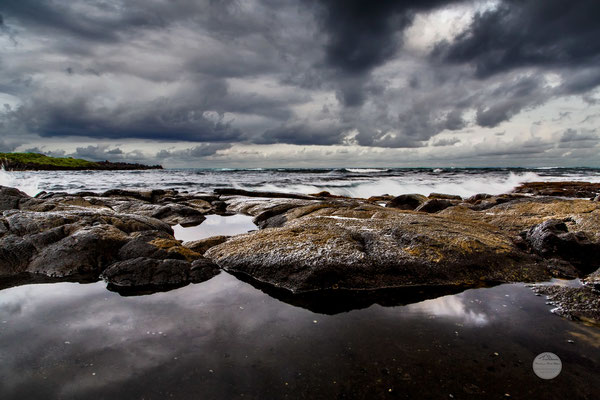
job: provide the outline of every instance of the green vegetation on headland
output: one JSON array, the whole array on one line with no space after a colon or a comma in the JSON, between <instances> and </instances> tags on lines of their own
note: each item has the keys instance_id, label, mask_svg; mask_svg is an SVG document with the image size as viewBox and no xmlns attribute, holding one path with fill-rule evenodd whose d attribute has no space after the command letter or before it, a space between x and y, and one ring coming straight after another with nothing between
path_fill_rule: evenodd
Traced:
<instances>
[{"instance_id":1,"label":"green vegetation on headland","mask_svg":"<svg viewBox=\"0 0 600 400\"><path fill-rule=\"evenodd\" d=\"M114 162L104 161L96 162L68 157L51 157L37 153L0 153L0 165L7 170L108 170L127 170L150 169L163 169L160 165L151 166L134 163Z\"/></svg>"}]
</instances>

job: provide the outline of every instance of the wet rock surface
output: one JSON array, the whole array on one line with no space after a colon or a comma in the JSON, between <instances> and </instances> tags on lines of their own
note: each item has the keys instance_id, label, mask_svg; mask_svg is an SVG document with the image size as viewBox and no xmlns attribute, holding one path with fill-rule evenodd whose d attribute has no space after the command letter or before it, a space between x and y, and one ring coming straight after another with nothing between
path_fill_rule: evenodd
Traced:
<instances>
[{"instance_id":1,"label":"wet rock surface","mask_svg":"<svg viewBox=\"0 0 600 400\"><path fill-rule=\"evenodd\" d=\"M103 272L101 277L108 282L112 290L125 292L140 291L155 291L166 290L187 285L189 283L196 283L208 280L219 273L219 268L209 260L202 258L196 260L192 263L184 260L174 259L156 259L144 257L140 257L114 263Z\"/></svg>"},{"instance_id":2,"label":"wet rock surface","mask_svg":"<svg viewBox=\"0 0 600 400\"><path fill-rule=\"evenodd\" d=\"M193 217L197 223L202 222L216 197L198 195L182 197L173 191L160 191L138 192L114 190L99 194L87 192L76 195L60 193L43 193L33 198L12 188L0 188L0 202L6 208L0 216L0 278L2 285L19 284L47 279L56 279L82 281L97 280L101 275L115 287L163 287L186 284L213 276L217 268L198 253L183 245L173 237L173 231L169 223L183 222ZM176 202L172 204L162 204L170 201Z\"/></svg>"},{"instance_id":3,"label":"wet rock surface","mask_svg":"<svg viewBox=\"0 0 600 400\"><path fill-rule=\"evenodd\" d=\"M230 236L219 235L203 239L194 241L184 242L183 245L189 249L203 255L207 250L228 240Z\"/></svg>"},{"instance_id":4,"label":"wet rock surface","mask_svg":"<svg viewBox=\"0 0 600 400\"><path fill-rule=\"evenodd\" d=\"M330 298L356 291L417 287L469 287L499 282L542 281L554 276L586 278L594 285L596 281L592 272L598 269L600 234L600 203L586 199L568 199L552 196L534 196L514 193L495 196L482 193L464 200L457 196L433 193L428 197L413 194L356 199L319 193L315 195L279 194L222 189L213 193L179 193L173 190L130 191L117 189L101 193L43 193L33 198L15 189L0 187L0 278L2 285L36 279L94 280L101 275L115 289L128 292L160 290L210 278L220 267L254 282L292 295L331 291ZM252 216L261 230L231 237L223 236L183 243L175 239L170 225L198 225L210 214L228 215L243 214Z\"/></svg>"},{"instance_id":5,"label":"wet rock surface","mask_svg":"<svg viewBox=\"0 0 600 400\"><path fill-rule=\"evenodd\" d=\"M550 219L531 228L522 234L529 243L534 251L546 258L559 258L569 262L585 273L589 273L600 267L600 243L590 241L584 231L570 232L565 222L554 219Z\"/></svg>"},{"instance_id":6,"label":"wet rock surface","mask_svg":"<svg viewBox=\"0 0 600 400\"><path fill-rule=\"evenodd\" d=\"M540 196L556 196L578 198L585 198L592 199L600 194L600 183L578 182L566 181L568 182L530 182L524 183L514 189L513 193L525 193Z\"/></svg>"},{"instance_id":7,"label":"wet rock surface","mask_svg":"<svg viewBox=\"0 0 600 400\"><path fill-rule=\"evenodd\" d=\"M419 194L406 194L395 197L386 203L386 207L396 208L403 210L414 210L420 206L427 201L427 197Z\"/></svg>"},{"instance_id":8,"label":"wet rock surface","mask_svg":"<svg viewBox=\"0 0 600 400\"><path fill-rule=\"evenodd\" d=\"M227 270L246 274L257 280L296 292L334 288L363 289L421 285L451 285L474 284L481 282L503 282L544 280L550 277L543 265L533 256L519 250L508 238L492 227L465 221L460 224L450 218L424 214L405 214L393 215L389 212L378 215L376 210L340 210L333 207L326 212L322 209L312 215L298 218L280 228L273 228L234 237L222 244L209 249L205 255ZM369 218L359 218L360 213L372 214Z\"/></svg>"},{"instance_id":9,"label":"wet rock surface","mask_svg":"<svg viewBox=\"0 0 600 400\"><path fill-rule=\"evenodd\" d=\"M570 287L555 285L539 285L534 288L534 292L547 296L550 303L556 306L553 312L566 318L588 322L596 325L600 325L600 293L592 288L587 286L579 287Z\"/></svg>"}]
</instances>

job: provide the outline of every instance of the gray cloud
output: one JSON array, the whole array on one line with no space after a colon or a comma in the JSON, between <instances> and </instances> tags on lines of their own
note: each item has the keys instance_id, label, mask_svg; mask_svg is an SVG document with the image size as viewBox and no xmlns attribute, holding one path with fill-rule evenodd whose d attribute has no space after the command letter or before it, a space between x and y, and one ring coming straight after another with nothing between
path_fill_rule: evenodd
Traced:
<instances>
[{"instance_id":1,"label":"gray cloud","mask_svg":"<svg viewBox=\"0 0 600 400\"><path fill-rule=\"evenodd\" d=\"M435 147L448 146L450 146L461 142L459 138L453 137L454 138L441 139L435 140L431 145Z\"/></svg>"},{"instance_id":2,"label":"gray cloud","mask_svg":"<svg viewBox=\"0 0 600 400\"><path fill-rule=\"evenodd\" d=\"M563 133L560 138L559 148L585 148L594 147L600 140L600 138L596 132L596 130L584 130L567 129Z\"/></svg>"},{"instance_id":3,"label":"gray cloud","mask_svg":"<svg viewBox=\"0 0 600 400\"><path fill-rule=\"evenodd\" d=\"M300 5L292 0L215 1L167 0L87 3L80 0L6 0L0 6L0 45L5 55L0 61L0 92L16 98L7 109L0 111L1 147L14 149L11 143L24 134L47 140L93 141L107 139L118 141L127 139L194 142L198 157L214 155L218 147L240 144L351 145L397 148L437 147L459 143L448 139L429 141L438 134L496 127L558 98L577 97L592 107L598 99L590 91L600 85L600 55L597 1L545 2L502 0L494 8L481 1L425 0L368 2L360 0L307 1ZM431 13L457 6L480 10L457 36L453 36L421 54L407 47L407 30ZM84 145L78 153L107 158L125 156L114 148L88 149ZM557 122L568 119L573 111L561 111Z\"/></svg>"},{"instance_id":4,"label":"gray cloud","mask_svg":"<svg viewBox=\"0 0 600 400\"><path fill-rule=\"evenodd\" d=\"M257 142L262 144L283 143L302 145L312 145L310 144L325 145L340 144L343 142L344 132L343 128L338 126L326 126L322 127L312 126L308 123L301 122L282 126L265 131L262 136Z\"/></svg>"},{"instance_id":5,"label":"gray cloud","mask_svg":"<svg viewBox=\"0 0 600 400\"><path fill-rule=\"evenodd\" d=\"M477 14L468 29L451 42L442 42L435 48L434 55L452 63L468 63L474 66L479 77L485 77L511 69L530 66L554 67L563 68L597 65L600 58L600 43L597 39L600 35L600 25L596 22L600 11L600 3L593 0L576 0L566 2L562 0L549 0L541 2L534 0L505 0L493 9Z\"/></svg>"},{"instance_id":6,"label":"gray cloud","mask_svg":"<svg viewBox=\"0 0 600 400\"><path fill-rule=\"evenodd\" d=\"M226 143L205 143L183 150L167 150L163 149L156 154L156 159L160 160L171 159L177 159L178 161L187 160L191 160L214 155L220 150L225 150L231 147L231 145Z\"/></svg>"}]
</instances>

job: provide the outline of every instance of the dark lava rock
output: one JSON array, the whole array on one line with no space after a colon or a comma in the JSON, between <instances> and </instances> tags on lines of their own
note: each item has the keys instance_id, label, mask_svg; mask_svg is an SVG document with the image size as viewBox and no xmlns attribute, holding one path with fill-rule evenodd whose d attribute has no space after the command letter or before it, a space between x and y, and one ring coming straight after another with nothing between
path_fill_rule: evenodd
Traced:
<instances>
[{"instance_id":1,"label":"dark lava rock","mask_svg":"<svg viewBox=\"0 0 600 400\"><path fill-rule=\"evenodd\" d=\"M111 189L104 192L100 197L109 197L113 196L130 197L135 198L141 200L149 201L153 198L150 192L145 192L135 191L120 189Z\"/></svg>"},{"instance_id":2,"label":"dark lava rock","mask_svg":"<svg viewBox=\"0 0 600 400\"><path fill-rule=\"evenodd\" d=\"M493 197L492 195L485 193L479 193L472 196L465 200L465 202L470 203L474 203L478 202L482 200L488 199Z\"/></svg>"},{"instance_id":3,"label":"dark lava rock","mask_svg":"<svg viewBox=\"0 0 600 400\"><path fill-rule=\"evenodd\" d=\"M0 276L8 276L21 273L41 274L53 277L64 277L87 274L96 276L111 263L119 260L119 249L136 237L129 235L142 231L156 231L173 239L171 226L152 218L128 214L120 214L104 209L88 209L74 208L68 211L54 212L36 212L16 210L5 211L0 218L0 225L5 227L0 235Z\"/></svg>"},{"instance_id":4,"label":"dark lava rock","mask_svg":"<svg viewBox=\"0 0 600 400\"><path fill-rule=\"evenodd\" d=\"M175 259L156 259L144 257L137 258L118 262L111 265L100 276L109 283L109 289L126 294L147 294L155 292L184 286L190 283L199 283L212 278L220 272L219 268L209 260L202 257L192 263L188 261Z\"/></svg>"},{"instance_id":5,"label":"dark lava rock","mask_svg":"<svg viewBox=\"0 0 600 400\"><path fill-rule=\"evenodd\" d=\"M457 195L446 194L436 193L430 193L428 197L430 199L439 199L454 200L458 200L462 201L462 197Z\"/></svg>"},{"instance_id":6,"label":"dark lava rock","mask_svg":"<svg viewBox=\"0 0 600 400\"><path fill-rule=\"evenodd\" d=\"M580 182L571 181L567 182L526 182L514 189L513 193L526 193L541 196L555 196L579 198L593 198L600 193L600 183Z\"/></svg>"},{"instance_id":7,"label":"dark lava rock","mask_svg":"<svg viewBox=\"0 0 600 400\"><path fill-rule=\"evenodd\" d=\"M241 189L229 188L218 188L214 189L214 193L219 195L228 196L239 196L254 197L277 198L281 198L302 199L313 200L317 199L313 196L293 193L270 192L254 191L250 191Z\"/></svg>"},{"instance_id":8,"label":"dark lava rock","mask_svg":"<svg viewBox=\"0 0 600 400\"><path fill-rule=\"evenodd\" d=\"M108 267L102 274L102 278L113 285L125 287L162 286L179 285L188 283L191 264L185 260L165 259L160 260L146 257L140 257L138 258L117 262Z\"/></svg>"},{"instance_id":9,"label":"dark lava rock","mask_svg":"<svg viewBox=\"0 0 600 400\"><path fill-rule=\"evenodd\" d=\"M116 254L120 246L126 243L127 235L115 227L106 224L83 227L72 234L43 248L30 262L27 271L33 273L42 274L53 277L57 277L90 274L99 274L105 266L116 260Z\"/></svg>"},{"instance_id":10,"label":"dark lava rock","mask_svg":"<svg viewBox=\"0 0 600 400\"><path fill-rule=\"evenodd\" d=\"M143 257L157 259L175 259L186 260L186 256L180 252L169 251L178 245L178 241L171 246L164 246L156 245L163 241L174 241L173 236L163 231L150 230L148 231L136 232L131 235L128 242L119 249L117 257L121 260L125 260Z\"/></svg>"},{"instance_id":11,"label":"dark lava rock","mask_svg":"<svg viewBox=\"0 0 600 400\"><path fill-rule=\"evenodd\" d=\"M166 222L174 224L178 223L184 226L196 226L203 222L206 218L203 212L195 208L180 204L169 204L161 207L151 215L154 218L160 219Z\"/></svg>"},{"instance_id":12,"label":"dark lava rock","mask_svg":"<svg viewBox=\"0 0 600 400\"><path fill-rule=\"evenodd\" d=\"M547 296L549 301L557 307L553 312L568 319L580 320L600 325L600 294L590 287L570 287L554 285L540 285L535 287L533 291Z\"/></svg>"},{"instance_id":13,"label":"dark lava rock","mask_svg":"<svg viewBox=\"0 0 600 400\"><path fill-rule=\"evenodd\" d=\"M428 200L420 206L416 208L415 212L416 211L431 213L435 213L457 204L457 202L452 200L442 199L433 198L433 199Z\"/></svg>"},{"instance_id":14,"label":"dark lava rock","mask_svg":"<svg viewBox=\"0 0 600 400\"><path fill-rule=\"evenodd\" d=\"M183 245L193 251L198 253L202 255L210 248L225 242L231 237L229 236L218 235L220 236L214 236L207 238L188 242L184 242Z\"/></svg>"},{"instance_id":15,"label":"dark lava rock","mask_svg":"<svg viewBox=\"0 0 600 400\"><path fill-rule=\"evenodd\" d=\"M338 215L299 218L287 223L284 227L263 230L233 237L224 243L209 249L204 255L226 270L245 274L259 281L295 292L299 292L332 288L349 289L375 289L393 287L423 285L465 285L489 282L531 281L548 279L550 275L542 264L537 264L535 258L519 250L510 239L487 225L444 218L438 215L388 212L366 218L345 217Z\"/></svg>"},{"instance_id":16,"label":"dark lava rock","mask_svg":"<svg viewBox=\"0 0 600 400\"><path fill-rule=\"evenodd\" d=\"M588 273L593 271L600 267L600 243L590 241L584 232L569 232L567 225L561 220L551 219L533 227L522 234L529 243L534 251L545 258L559 258L568 261L578 268L584 273Z\"/></svg>"},{"instance_id":17,"label":"dark lava rock","mask_svg":"<svg viewBox=\"0 0 600 400\"><path fill-rule=\"evenodd\" d=\"M279 227L284 225L287 220L284 214L289 210L298 206L295 204L279 204L267 209L254 217L253 222L256 225L261 229L271 227Z\"/></svg>"},{"instance_id":18,"label":"dark lava rock","mask_svg":"<svg viewBox=\"0 0 600 400\"><path fill-rule=\"evenodd\" d=\"M189 278L192 283L199 283L207 280L212 278L220 273L220 269L214 262L204 257L202 257L192 262L191 267Z\"/></svg>"},{"instance_id":19,"label":"dark lava rock","mask_svg":"<svg viewBox=\"0 0 600 400\"><path fill-rule=\"evenodd\" d=\"M404 194L398 196L387 202L386 207L394 208L404 210L414 210L420 206L427 201L427 197L419 194Z\"/></svg>"},{"instance_id":20,"label":"dark lava rock","mask_svg":"<svg viewBox=\"0 0 600 400\"><path fill-rule=\"evenodd\" d=\"M4 210L17 209L19 208L19 202L25 199L29 199L29 196L23 192L15 188L0 186L0 211Z\"/></svg>"}]
</instances>

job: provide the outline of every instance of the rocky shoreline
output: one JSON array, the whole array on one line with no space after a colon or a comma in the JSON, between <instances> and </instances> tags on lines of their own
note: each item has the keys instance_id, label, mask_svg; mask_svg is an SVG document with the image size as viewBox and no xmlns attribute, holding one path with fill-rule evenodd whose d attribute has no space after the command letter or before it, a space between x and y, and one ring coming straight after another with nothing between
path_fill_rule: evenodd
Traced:
<instances>
[{"instance_id":1,"label":"rocky shoreline","mask_svg":"<svg viewBox=\"0 0 600 400\"><path fill-rule=\"evenodd\" d=\"M148 165L136 163L101 161L90 163L92 165L80 166L66 166L34 163L30 162L22 162L6 159L2 159L0 163L5 170L10 171L70 171L93 170L140 170L163 169L162 165Z\"/></svg>"},{"instance_id":2,"label":"rocky shoreline","mask_svg":"<svg viewBox=\"0 0 600 400\"><path fill-rule=\"evenodd\" d=\"M455 292L469 288L508 282L541 282L556 278L581 278L587 283L585 296L563 291L558 301L564 304L578 295L578 301L565 308L571 317L597 318L598 294L598 270L600 266L600 187L580 182L524 184L512 193L496 196L480 194L467 199L447 194L384 196L362 199L333 196L326 192L310 195L242 191L235 189L220 189L210 193L179 193L174 190L129 191L116 189L101 193L42 193L32 198L14 188L0 187L0 288L42 281L91 281L102 279L108 282L108 288L126 295L160 291L206 280L225 270L288 302L309 308L338 312L353 304L361 306L383 301L400 304L428 297L437 292ZM174 237L172 225L194 226L202 223L209 214L229 215L243 214L252 216L259 230L230 237L223 236L183 243ZM578 308L596 309L595 313L578 313Z\"/></svg>"}]
</instances>

